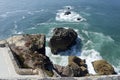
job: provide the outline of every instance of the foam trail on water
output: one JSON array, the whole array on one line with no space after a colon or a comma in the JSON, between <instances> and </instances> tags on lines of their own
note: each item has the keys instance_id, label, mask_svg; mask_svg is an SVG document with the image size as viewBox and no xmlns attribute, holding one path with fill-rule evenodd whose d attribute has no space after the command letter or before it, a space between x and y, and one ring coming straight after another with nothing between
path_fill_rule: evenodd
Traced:
<instances>
[{"instance_id":1,"label":"foam trail on water","mask_svg":"<svg viewBox=\"0 0 120 80\"><path fill-rule=\"evenodd\" d=\"M96 60L101 60L103 58L99 55L101 54L93 49L90 50L83 50L80 57L81 58L86 60L86 65L87 63L89 73L94 74L96 74L96 72L95 72L93 67L92 62Z\"/></svg>"},{"instance_id":2,"label":"foam trail on water","mask_svg":"<svg viewBox=\"0 0 120 80\"><path fill-rule=\"evenodd\" d=\"M57 55L53 55L49 47L46 47L46 54L54 64L57 64L63 66L67 66L68 62L68 56L63 56Z\"/></svg>"},{"instance_id":3,"label":"foam trail on water","mask_svg":"<svg viewBox=\"0 0 120 80\"><path fill-rule=\"evenodd\" d=\"M23 34L23 31L17 31L18 26L16 21L14 21L14 27L11 31L13 35L19 34Z\"/></svg>"}]
</instances>

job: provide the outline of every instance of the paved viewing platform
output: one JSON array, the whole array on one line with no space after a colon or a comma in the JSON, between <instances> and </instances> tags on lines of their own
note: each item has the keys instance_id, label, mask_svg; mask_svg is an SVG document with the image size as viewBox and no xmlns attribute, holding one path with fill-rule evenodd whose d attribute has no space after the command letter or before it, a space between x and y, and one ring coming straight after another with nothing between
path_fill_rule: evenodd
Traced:
<instances>
[{"instance_id":1,"label":"paved viewing platform","mask_svg":"<svg viewBox=\"0 0 120 80\"><path fill-rule=\"evenodd\" d=\"M22 78L29 77L40 77L37 75L18 75L15 70L13 63L9 55L10 55L9 52L10 54L10 49L7 47L5 47L1 48L0 46L0 78L8 78L21 77L21 78L24 77Z\"/></svg>"}]
</instances>

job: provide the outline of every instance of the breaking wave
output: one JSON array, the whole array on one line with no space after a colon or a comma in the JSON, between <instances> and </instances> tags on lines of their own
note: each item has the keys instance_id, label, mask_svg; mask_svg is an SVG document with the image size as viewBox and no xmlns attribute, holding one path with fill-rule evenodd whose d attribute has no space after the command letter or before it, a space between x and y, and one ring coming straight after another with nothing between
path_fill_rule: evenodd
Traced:
<instances>
[{"instance_id":1,"label":"breaking wave","mask_svg":"<svg viewBox=\"0 0 120 80\"><path fill-rule=\"evenodd\" d=\"M65 6L65 8L60 10L58 10L58 12L56 14L56 21L60 21L64 22L62 21L69 22L77 22L86 21L86 19L81 16L79 16L81 15L76 12L71 10L74 8L71 6ZM66 12L71 12L68 14L66 14Z\"/></svg>"}]
</instances>

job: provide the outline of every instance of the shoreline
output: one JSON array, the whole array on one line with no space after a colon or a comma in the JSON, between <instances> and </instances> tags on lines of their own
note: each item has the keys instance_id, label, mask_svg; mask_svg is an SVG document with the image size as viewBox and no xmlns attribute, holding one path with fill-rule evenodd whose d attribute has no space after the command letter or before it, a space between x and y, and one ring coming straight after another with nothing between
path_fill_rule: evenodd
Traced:
<instances>
[{"instance_id":1,"label":"shoreline","mask_svg":"<svg viewBox=\"0 0 120 80\"><path fill-rule=\"evenodd\" d=\"M15 76L13 77L13 76L9 78L15 79L14 78L17 79L15 78L19 79L20 76L20 80L21 78L24 79L30 79L28 78L33 79L42 79L42 80L46 79L50 79L51 80L51 79L55 80L58 79L56 80L61 79L59 80L63 79L64 80L64 79L69 80L89 80L87 79L91 80L95 79L93 80L102 80L100 79L104 80L108 79L119 80L120 79L120 75L107 75L95 76L97 75L91 76L77 77L46 77L42 75L40 77L40 73L38 74L37 72L33 72L35 71L28 69L30 70L26 69L21 70L23 69L21 69L17 66L15 65L17 65L16 62L16 61L12 55L13 55L11 51L8 47L9 46L5 45L6 47L4 48L8 48L8 53L11 60L14 66L14 68L16 72L16 74L19 76ZM18 74L22 74L23 75L18 75ZM1 75L0 78L2 78ZM43 72L42 73L43 75ZM32 74L34 75L31 75ZM36 74L38 75L35 75Z\"/></svg>"}]
</instances>

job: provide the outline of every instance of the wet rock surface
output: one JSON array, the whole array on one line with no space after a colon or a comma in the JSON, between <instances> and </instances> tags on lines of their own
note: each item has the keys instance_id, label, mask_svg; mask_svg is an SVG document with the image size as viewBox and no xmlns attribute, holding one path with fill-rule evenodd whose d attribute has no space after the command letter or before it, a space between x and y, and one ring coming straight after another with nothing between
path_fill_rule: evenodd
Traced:
<instances>
[{"instance_id":1,"label":"wet rock surface","mask_svg":"<svg viewBox=\"0 0 120 80\"><path fill-rule=\"evenodd\" d=\"M53 31L53 35L50 40L49 43L50 49L51 47L51 51L53 54L57 54L59 52L64 51L68 49L75 44L76 44L77 33L72 29L68 28L70 29L60 28L55 28Z\"/></svg>"},{"instance_id":2,"label":"wet rock surface","mask_svg":"<svg viewBox=\"0 0 120 80\"><path fill-rule=\"evenodd\" d=\"M109 75L116 74L115 70L114 69L111 64L110 65L107 61L103 60L97 60L93 62L92 63L95 70L98 75Z\"/></svg>"}]
</instances>

